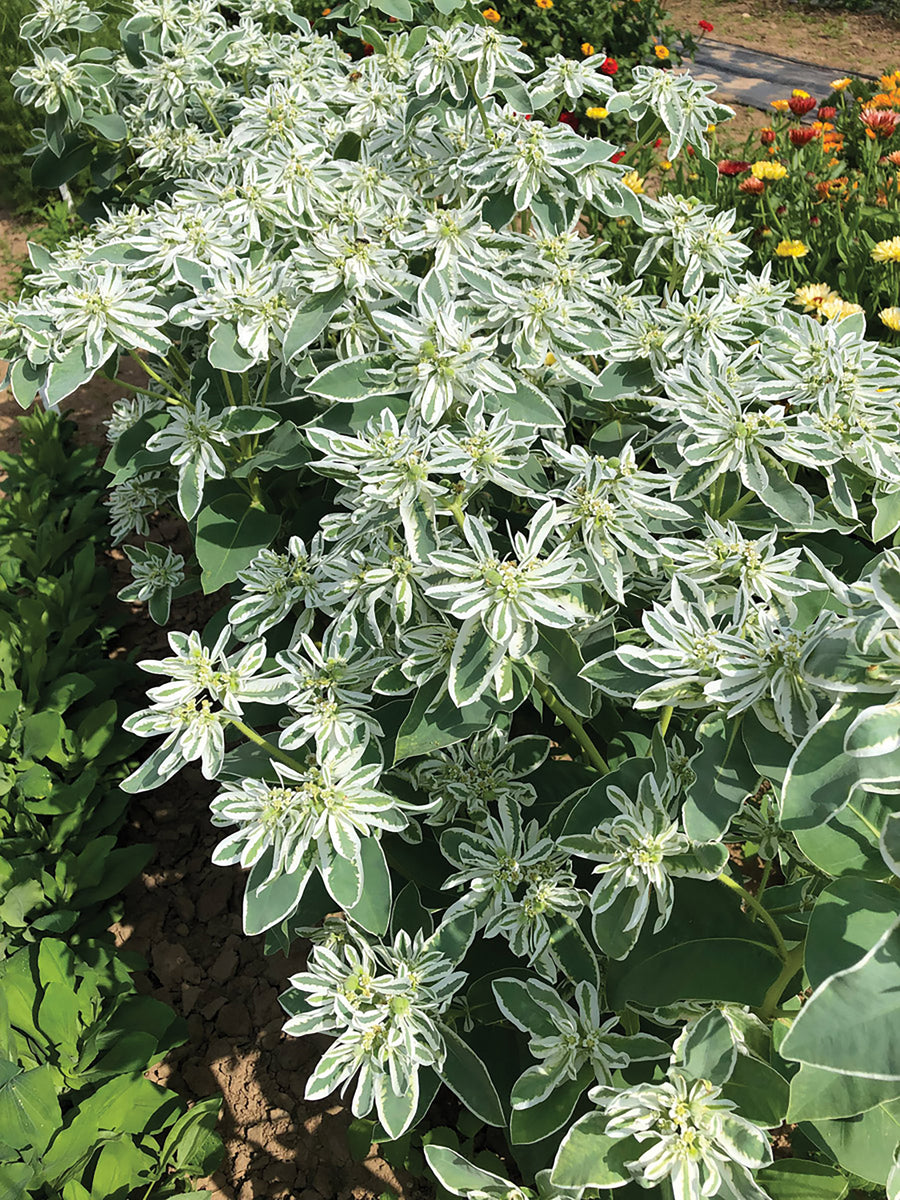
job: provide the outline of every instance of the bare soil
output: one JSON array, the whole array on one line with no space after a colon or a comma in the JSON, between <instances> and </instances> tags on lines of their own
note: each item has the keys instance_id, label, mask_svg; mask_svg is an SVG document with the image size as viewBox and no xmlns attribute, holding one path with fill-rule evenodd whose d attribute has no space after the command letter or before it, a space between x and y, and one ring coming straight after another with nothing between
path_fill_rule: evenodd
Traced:
<instances>
[{"instance_id":1,"label":"bare soil","mask_svg":"<svg viewBox=\"0 0 900 1200\"><path fill-rule=\"evenodd\" d=\"M786 0L668 0L667 9L675 27L697 33L699 19L709 20L714 26L712 36L716 40L836 69L836 75L859 74L876 76L900 66L900 23L880 15L803 8Z\"/></svg>"}]
</instances>

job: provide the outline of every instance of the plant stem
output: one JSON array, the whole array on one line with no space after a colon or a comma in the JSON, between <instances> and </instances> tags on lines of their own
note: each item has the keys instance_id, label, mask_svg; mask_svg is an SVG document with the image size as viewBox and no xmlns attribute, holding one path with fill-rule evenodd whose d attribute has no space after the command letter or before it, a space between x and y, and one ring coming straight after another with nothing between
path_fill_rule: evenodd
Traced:
<instances>
[{"instance_id":1,"label":"plant stem","mask_svg":"<svg viewBox=\"0 0 900 1200\"><path fill-rule=\"evenodd\" d=\"M482 100L479 96L473 85L472 88L472 93L475 99L477 108L479 112L485 131L489 138L492 137L492 131L488 117Z\"/></svg>"},{"instance_id":2,"label":"plant stem","mask_svg":"<svg viewBox=\"0 0 900 1200\"><path fill-rule=\"evenodd\" d=\"M379 336L385 340L389 340L383 331L379 327L372 312L368 302L361 295L358 302L364 313L372 327Z\"/></svg>"},{"instance_id":3,"label":"plant stem","mask_svg":"<svg viewBox=\"0 0 900 1200\"><path fill-rule=\"evenodd\" d=\"M129 351L129 355L132 359L147 375L169 391L171 399L179 403L186 403L185 397L173 388L140 356Z\"/></svg>"},{"instance_id":4,"label":"plant stem","mask_svg":"<svg viewBox=\"0 0 900 1200\"><path fill-rule=\"evenodd\" d=\"M536 675L535 686L541 698L550 710L573 734L588 761L602 774L609 774L609 767L597 749L579 718L565 705L560 701L546 682Z\"/></svg>"},{"instance_id":5,"label":"plant stem","mask_svg":"<svg viewBox=\"0 0 900 1200\"><path fill-rule=\"evenodd\" d=\"M768 928L775 942L778 953L783 962L786 962L789 956L789 952L783 936L774 919L759 901L741 885L724 873L717 877L718 881L737 893L748 907L761 918Z\"/></svg>"},{"instance_id":6,"label":"plant stem","mask_svg":"<svg viewBox=\"0 0 900 1200\"><path fill-rule=\"evenodd\" d=\"M759 1011L760 1015L763 1019L770 1020L777 1014L780 1000L785 988L792 978L802 968L804 953L804 943L799 943L788 952L780 973L765 995L762 1006Z\"/></svg>"},{"instance_id":7,"label":"plant stem","mask_svg":"<svg viewBox=\"0 0 900 1200\"><path fill-rule=\"evenodd\" d=\"M774 863L774 858L765 863L765 864L756 896L756 898L760 903L765 892Z\"/></svg>"},{"instance_id":8,"label":"plant stem","mask_svg":"<svg viewBox=\"0 0 900 1200\"><path fill-rule=\"evenodd\" d=\"M180 401L175 400L172 396L159 392L151 391L145 387L137 386L116 376L112 381L118 386L133 392L148 396L152 398L162 400L167 403L179 405Z\"/></svg>"},{"instance_id":9,"label":"plant stem","mask_svg":"<svg viewBox=\"0 0 900 1200\"><path fill-rule=\"evenodd\" d=\"M235 406L236 402L230 379L227 372L220 370L220 372L225 390L231 405Z\"/></svg>"},{"instance_id":10,"label":"plant stem","mask_svg":"<svg viewBox=\"0 0 900 1200\"><path fill-rule=\"evenodd\" d=\"M250 741L264 749L273 760L278 761L299 772L305 772L307 766L272 744L238 718L230 714L223 714L230 723Z\"/></svg>"}]
</instances>

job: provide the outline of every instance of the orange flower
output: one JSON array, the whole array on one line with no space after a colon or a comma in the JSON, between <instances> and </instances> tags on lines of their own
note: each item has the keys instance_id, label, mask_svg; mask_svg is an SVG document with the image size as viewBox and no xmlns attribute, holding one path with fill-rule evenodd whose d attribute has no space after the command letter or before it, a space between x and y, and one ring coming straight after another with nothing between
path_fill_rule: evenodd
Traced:
<instances>
[{"instance_id":1,"label":"orange flower","mask_svg":"<svg viewBox=\"0 0 900 1200\"><path fill-rule=\"evenodd\" d=\"M580 48L582 53L585 57L593 56L595 52L594 46L588 42L582 43Z\"/></svg>"},{"instance_id":2,"label":"orange flower","mask_svg":"<svg viewBox=\"0 0 900 1200\"><path fill-rule=\"evenodd\" d=\"M784 113L789 111L789 105L787 99L778 99L771 102L771 105L776 111Z\"/></svg>"},{"instance_id":3,"label":"orange flower","mask_svg":"<svg viewBox=\"0 0 900 1200\"><path fill-rule=\"evenodd\" d=\"M501 15L496 9L489 7L482 11L482 16L487 20L493 23L498 23L501 19Z\"/></svg>"},{"instance_id":4,"label":"orange flower","mask_svg":"<svg viewBox=\"0 0 900 1200\"><path fill-rule=\"evenodd\" d=\"M900 166L900 150L894 150L885 156L890 163L896 166Z\"/></svg>"},{"instance_id":5,"label":"orange flower","mask_svg":"<svg viewBox=\"0 0 900 1200\"><path fill-rule=\"evenodd\" d=\"M836 193L845 192L848 182L848 178L843 176L831 179L818 181L815 185L816 191L822 199L827 199Z\"/></svg>"},{"instance_id":6,"label":"orange flower","mask_svg":"<svg viewBox=\"0 0 900 1200\"><path fill-rule=\"evenodd\" d=\"M663 60L670 58L670 50L664 45L658 44L654 46L654 53L658 60Z\"/></svg>"},{"instance_id":7,"label":"orange flower","mask_svg":"<svg viewBox=\"0 0 900 1200\"><path fill-rule=\"evenodd\" d=\"M890 137L900 124L900 112L865 107L860 114L860 119L866 127L866 133L874 138L877 132L886 137Z\"/></svg>"}]
</instances>

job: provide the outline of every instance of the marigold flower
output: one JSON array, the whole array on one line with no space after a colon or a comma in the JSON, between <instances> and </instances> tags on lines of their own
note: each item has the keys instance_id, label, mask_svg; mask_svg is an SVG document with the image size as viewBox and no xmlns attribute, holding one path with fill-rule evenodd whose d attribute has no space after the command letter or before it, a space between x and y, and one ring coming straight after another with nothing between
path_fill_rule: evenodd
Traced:
<instances>
[{"instance_id":1,"label":"marigold flower","mask_svg":"<svg viewBox=\"0 0 900 1200\"><path fill-rule=\"evenodd\" d=\"M551 9L554 5L554 0L535 0L536 5L540 8L546 10Z\"/></svg>"},{"instance_id":2,"label":"marigold flower","mask_svg":"<svg viewBox=\"0 0 900 1200\"><path fill-rule=\"evenodd\" d=\"M846 77L831 81L830 87L836 91L842 91L848 87L853 81L851 77Z\"/></svg>"},{"instance_id":3,"label":"marigold flower","mask_svg":"<svg viewBox=\"0 0 900 1200\"><path fill-rule=\"evenodd\" d=\"M666 45L658 44L654 46L654 53L657 58L661 60L669 59L670 52Z\"/></svg>"},{"instance_id":4,"label":"marigold flower","mask_svg":"<svg viewBox=\"0 0 900 1200\"><path fill-rule=\"evenodd\" d=\"M673 164L668 160L664 158L659 164L660 169L667 171L671 170L673 168Z\"/></svg>"},{"instance_id":5,"label":"marigold flower","mask_svg":"<svg viewBox=\"0 0 900 1200\"><path fill-rule=\"evenodd\" d=\"M637 171L633 170L628 172L622 177L621 182L633 192L637 195L644 194L644 189L643 184L644 180L638 175Z\"/></svg>"},{"instance_id":6,"label":"marigold flower","mask_svg":"<svg viewBox=\"0 0 900 1200\"><path fill-rule=\"evenodd\" d=\"M892 331L900 333L900 307L893 306L881 310L878 315L883 324Z\"/></svg>"},{"instance_id":7,"label":"marigold flower","mask_svg":"<svg viewBox=\"0 0 900 1200\"><path fill-rule=\"evenodd\" d=\"M886 137L891 136L900 124L900 112L889 110L875 109L871 107L865 107L860 114L860 119L867 128L867 132L879 133Z\"/></svg>"},{"instance_id":8,"label":"marigold flower","mask_svg":"<svg viewBox=\"0 0 900 1200\"><path fill-rule=\"evenodd\" d=\"M762 145L770 146L775 142L776 136L774 129L767 127L760 130L760 140Z\"/></svg>"},{"instance_id":9,"label":"marigold flower","mask_svg":"<svg viewBox=\"0 0 900 1200\"><path fill-rule=\"evenodd\" d=\"M604 61L600 68L602 73L612 76L616 74L619 68L618 61L608 56Z\"/></svg>"},{"instance_id":10,"label":"marigold flower","mask_svg":"<svg viewBox=\"0 0 900 1200\"><path fill-rule=\"evenodd\" d=\"M900 263L900 235L895 237L881 241L875 244L871 251L871 257L874 262L881 263Z\"/></svg>"},{"instance_id":11,"label":"marigold flower","mask_svg":"<svg viewBox=\"0 0 900 1200\"><path fill-rule=\"evenodd\" d=\"M844 300L838 296L834 296L825 300L820 307L818 314L826 319L839 320L854 313L863 312L862 306Z\"/></svg>"},{"instance_id":12,"label":"marigold flower","mask_svg":"<svg viewBox=\"0 0 900 1200\"><path fill-rule=\"evenodd\" d=\"M717 165L718 174L726 176L735 176L741 174L750 169L751 163L742 160L722 159Z\"/></svg>"},{"instance_id":13,"label":"marigold flower","mask_svg":"<svg viewBox=\"0 0 900 1200\"><path fill-rule=\"evenodd\" d=\"M801 241L797 239L784 239L775 247L775 252L779 257L790 258L797 258L805 256L808 252L808 247Z\"/></svg>"},{"instance_id":14,"label":"marigold flower","mask_svg":"<svg viewBox=\"0 0 900 1200\"><path fill-rule=\"evenodd\" d=\"M896 166L900 166L900 150L897 150L889 152L885 157L887 161Z\"/></svg>"},{"instance_id":15,"label":"marigold flower","mask_svg":"<svg viewBox=\"0 0 900 1200\"><path fill-rule=\"evenodd\" d=\"M820 106L817 115L820 121L830 121L834 119L837 111L835 107L831 106Z\"/></svg>"},{"instance_id":16,"label":"marigold flower","mask_svg":"<svg viewBox=\"0 0 900 1200\"><path fill-rule=\"evenodd\" d=\"M806 91L798 88L794 88L791 93L792 97L809 98L810 94Z\"/></svg>"},{"instance_id":17,"label":"marigold flower","mask_svg":"<svg viewBox=\"0 0 900 1200\"><path fill-rule=\"evenodd\" d=\"M833 193L845 191L848 183L848 179L845 175L831 179L818 181L815 185L817 193L824 199L829 198Z\"/></svg>"},{"instance_id":18,"label":"marigold flower","mask_svg":"<svg viewBox=\"0 0 900 1200\"><path fill-rule=\"evenodd\" d=\"M839 295L825 283L802 285L795 290L794 303L801 305L806 312L817 312L826 300Z\"/></svg>"},{"instance_id":19,"label":"marigold flower","mask_svg":"<svg viewBox=\"0 0 900 1200\"><path fill-rule=\"evenodd\" d=\"M483 10L481 15L487 20L493 23L498 23L501 19L501 14L495 9L490 7Z\"/></svg>"},{"instance_id":20,"label":"marigold flower","mask_svg":"<svg viewBox=\"0 0 900 1200\"><path fill-rule=\"evenodd\" d=\"M790 110L794 115L799 117L805 115L818 105L813 97L806 94L799 95L795 92L787 102Z\"/></svg>"},{"instance_id":21,"label":"marigold flower","mask_svg":"<svg viewBox=\"0 0 900 1200\"><path fill-rule=\"evenodd\" d=\"M779 180L787 176L788 172L786 167L779 162L770 162L763 159L752 164L750 169L753 175L760 180Z\"/></svg>"},{"instance_id":22,"label":"marigold flower","mask_svg":"<svg viewBox=\"0 0 900 1200\"><path fill-rule=\"evenodd\" d=\"M804 126L789 129L789 138L793 146L797 148L801 148L809 143L819 135L820 131L814 128Z\"/></svg>"},{"instance_id":23,"label":"marigold flower","mask_svg":"<svg viewBox=\"0 0 900 1200\"><path fill-rule=\"evenodd\" d=\"M583 55L587 57L594 55L595 49L593 45L588 42L582 43L580 48Z\"/></svg>"},{"instance_id":24,"label":"marigold flower","mask_svg":"<svg viewBox=\"0 0 900 1200\"><path fill-rule=\"evenodd\" d=\"M704 19L698 20L698 25L700 29L707 33L713 32L714 27L712 23Z\"/></svg>"},{"instance_id":25,"label":"marigold flower","mask_svg":"<svg viewBox=\"0 0 900 1200\"><path fill-rule=\"evenodd\" d=\"M789 109L789 102L785 99L778 99L771 102L771 106L779 112L787 112Z\"/></svg>"},{"instance_id":26,"label":"marigold flower","mask_svg":"<svg viewBox=\"0 0 900 1200\"><path fill-rule=\"evenodd\" d=\"M605 107L599 106L594 107L589 107L586 111L586 115L588 118L601 120L608 116L608 111Z\"/></svg>"},{"instance_id":27,"label":"marigold flower","mask_svg":"<svg viewBox=\"0 0 900 1200\"><path fill-rule=\"evenodd\" d=\"M752 175L738 184L739 191L755 195L759 195L763 193L765 189L765 185L762 179Z\"/></svg>"}]
</instances>

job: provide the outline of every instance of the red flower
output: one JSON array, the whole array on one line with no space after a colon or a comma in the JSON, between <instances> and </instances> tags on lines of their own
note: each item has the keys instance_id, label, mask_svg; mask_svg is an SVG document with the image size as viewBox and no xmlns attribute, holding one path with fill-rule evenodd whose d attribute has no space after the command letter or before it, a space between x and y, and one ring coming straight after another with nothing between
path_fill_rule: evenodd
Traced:
<instances>
[{"instance_id":1,"label":"red flower","mask_svg":"<svg viewBox=\"0 0 900 1200\"><path fill-rule=\"evenodd\" d=\"M618 61L608 56L604 61L600 68L601 72L610 76L612 76L616 74L619 68Z\"/></svg>"},{"instance_id":2,"label":"red flower","mask_svg":"<svg viewBox=\"0 0 900 1200\"><path fill-rule=\"evenodd\" d=\"M662 145L662 138L658 137L653 144L655 149L659 149Z\"/></svg>"},{"instance_id":3,"label":"red flower","mask_svg":"<svg viewBox=\"0 0 900 1200\"><path fill-rule=\"evenodd\" d=\"M619 163L624 159L625 155L625 151L618 151L611 156L611 162L615 164Z\"/></svg>"},{"instance_id":4,"label":"red flower","mask_svg":"<svg viewBox=\"0 0 900 1200\"><path fill-rule=\"evenodd\" d=\"M695 151L692 145L687 145L686 148L687 154L692 157L695 155Z\"/></svg>"},{"instance_id":5,"label":"red flower","mask_svg":"<svg viewBox=\"0 0 900 1200\"><path fill-rule=\"evenodd\" d=\"M837 110L832 106L821 106L818 110L818 119L822 121L831 121L835 118Z\"/></svg>"},{"instance_id":6,"label":"red flower","mask_svg":"<svg viewBox=\"0 0 900 1200\"><path fill-rule=\"evenodd\" d=\"M817 105L817 101L811 96L791 96L788 102L788 106L791 112L797 117L801 117L807 114Z\"/></svg>"},{"instance_id":7,"label":"red flower","mask_svg":"<svg viewBox=\"0 0 900 1200\"><path fill-rule=\"evenodd\" d=\"M558 117L559 123L563 123L569 126L575 131L577 132L580 124L580 118L573 113L565 110L563 110Z\"/></svg>"},{"instance_id":8,"label":"red flower","mask_svg":"<svg viewBox=\"0 0 900 1200\"><path fill-rule=\"evenodd\" d=\"M792 145L798 148L802 147L806 145L818 136L819 131L809 127L797 127L789 129L789 138Z\"/></svg>"},{"instance_id":9,"label":"red flower","mask_svg":"<svg viewBox=\"0 0 900 1200\"><path fill-rule=\"evenodd\" d=\"M371 56L374 52L374 46L367 42L362 43L363 56Z\"/></svg>"},{"instance_id":10,"label":"red flower","mask_svg":"<svg viewBox=\"0 0 900 1200\"><path fill-rule=\"evenodd\" d=\"M765 185L763 181L753 176L751 176L746 179L742 180L738 186L740 191L756 195L762 194L765 189Z\"/></svg>"},{"instance_id":11,"label":"red flower","mask_svg":"<svg viewBox=\"0 0 900 1200\"><path fill-rule=\"evenodd\" d=\"M760 131L760 139L762 145L769 146L774 144L776 138L775 131L770 128L765 128Z\"/></svg>"},{"instance_id":12,"label":"red flower","mask_svg":"<svg viewBox=\"0 0 900 1200\"><path fill-rule=\"evenodd\" d=\"M818 216L813 216L809 218L809 224L814 227L821 224L821 220Z\"/></svg>"},{"instance_id":13,"label":"red flower","mask_svg":"<svg viewBox=\"0 0 900 1200\"><path fill-rule=\"evenodd\" d=\"M725 159L718 162L718 174L726 176L735 176L743 173L749 169L751 165L748 161Z\"/></svg>"},{"instance_id":14,"label":"red flower","mask_svg":"<svg viewBox=\"0 0 900 1200\"><path fill-rule=\"evenodd\" d=\"M699 28L705 32L709 33L713 32L714 27L712 23L706 20L701 19L698 23Z\"/></svg>"}]
</instances>

